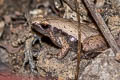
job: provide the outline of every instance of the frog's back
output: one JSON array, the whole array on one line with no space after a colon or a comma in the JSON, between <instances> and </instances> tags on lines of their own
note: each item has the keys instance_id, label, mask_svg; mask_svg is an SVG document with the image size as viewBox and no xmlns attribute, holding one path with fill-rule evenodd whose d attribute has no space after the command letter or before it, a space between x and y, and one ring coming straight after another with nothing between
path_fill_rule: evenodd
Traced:
<instances>
[{"instance_id":1,"label":"frog's back","mask_svg":"<svg viewBox=\"0 0 120 80\"><path fill-rule=\"evenodd\" d=\"M74 21L69 20L61 18L53 18L55 19L51 18L53 19L48 18L47 19L49 23L52 27L57 27L55 28L59 29L64 32L75 37L76 39L78 36L78 30L77 23Z\"/></svg>"},{"instance_id":2,"label":"frog's back","mask_svg":"<svg viewBox=\"0 0 120 80\"><path fill-rule=\"evenodd\" d=\"M55 27L61 30L69 35L73 36L74 37L78 40L78 23L75 21L61 18L47 18L47 20L51 26ZM95 29L90 26L96 26L94 25L90 25L86 23L82 23L81 25L80 23L81 29L81 39L82 37L81 41L83 42L83 40L87 37L93 36L99 34L99 32Z\"/></svg>"},{"instance_id":3,"label":"frog's back","mask_svg":"<svg viewBox=\"0 0 120 80\"><path fill-rule=\"evenodd\" d=\"M50 27L54 27L58 29L59 29L64 32L67 33L67 34L72 36L78 40L78 23L75 21L67 19L55 17L48 17L42 18L44 17L40 17L36 16L38 17L32 18L32 22L35 23L33 22L37 22L41 24L46 24L46 23L50 25L52 26ZM81 29L81 39L82 43L83 41L86 37L95 36L93 35L97 35L100 33L95 29L90 26L96 27L95 26L94 24L90 25L88 24L90 23L82 23L81 25L80 23Z\"/></svg>"}]
</instances>

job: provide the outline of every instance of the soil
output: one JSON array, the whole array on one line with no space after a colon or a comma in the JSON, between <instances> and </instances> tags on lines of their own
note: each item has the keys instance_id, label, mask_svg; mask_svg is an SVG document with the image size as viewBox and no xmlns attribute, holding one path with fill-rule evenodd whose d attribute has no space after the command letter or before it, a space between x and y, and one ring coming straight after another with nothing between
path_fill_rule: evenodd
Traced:
<instances>
[{"instance_id":1,"label":"soil","mask_svg":"<svg viewBox=\"0 0 120 80\"><path fill-rule=\"evenodd\" d=\"M60 52L60 49L58 48L48 39L44 41L45 38L43 36L39 35L40 40L41 38L43 39L40 43L36 42L34 46L32 46L31 51L32 49L33 60L35 64L35 68L37 72L36 74L32 73L30 67L29 62L26 62L25 66L23 66L25 59L25 55L27 48L26 49L27 44L26 44L28 39L31 39L35 37L36 33L33 32L28 24L25 13L28 11L34 12L34 11L42 13L45 16L58 16L63 17L68 19L72 19L76 21L76 15L74 11L70 9L71 8L64 3L63 12L61 11L60 15L56 14L54 10L51 10L50 6L45 7L44 5L47 5L46 1L50 1L48 0L18 0L0 0L0 18L0 25L5 24L4 26L0 27L0 63L0 76L1 78L2 69L6 71L3 72L12 73L17 80L22 80L25 76L27 80L39 80L37 79L44 80L74 80L75 78L76 69L77 61L78 60L74 59L77 55L75 51L69 51L67 55L62 59L60 60L53 56ZM105 1L104 5L100 8L98 10L102 16L116 39L119 39L120 23L120 11L119 13L120 7L120 0L115 0L117 1L111 0L105 0ZM80 77L81 79L82 74L84 79L85 74L84 76L83 74L85 69L87 66L90 67L89 65L95 60L97 60L97 57L90 59L82 59L80 63ZM89 14L86 10L82 3L80 1L80 5L79 7L81 11L81 20L92 24L93 22ZM59 0L56 1L56 6L58 7L61 5L60 4ZM22 70L23 67L25 67L25 70ZM17 76L22 76L22 79L19 77ZM115 66L119 65L117 64L117 62ZM87 79L89 78L85 79L83 80L89 80ZM7 72L5 69L8 69ZM58 10L61 9L59 7ZM6 75L4 76L8 76L10 75ZM97 79L95 80L99 80L101 79ZM3 23L1 23L1 22L5 22ZM91 79L92 78L88 79L91 80ZM41 7L42 4L42 9Z\"/></svg>"}]
</instances>

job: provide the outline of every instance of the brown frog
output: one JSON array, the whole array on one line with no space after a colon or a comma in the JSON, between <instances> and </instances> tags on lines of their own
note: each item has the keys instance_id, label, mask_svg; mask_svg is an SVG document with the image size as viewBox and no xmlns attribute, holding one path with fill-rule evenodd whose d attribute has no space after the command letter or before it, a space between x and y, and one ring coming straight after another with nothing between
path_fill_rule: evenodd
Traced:
<instances>
[{"instance_id":1,"label":"brown frog","mask_svg":"<svg viewBox=\"0 0 120 80\"><path fill-rule=\"evenodd\" d=\"M76 47L77 49L77 45L71 46L75 43L77 43L78 39L78 29L77 22L70 20L61 18L53 17L49 17L45 18L41 17L33 17L32 20L32 29L41 34L50 38L50 39L57 47L61 48L61 52L57 55L58 59L60 59L64 57L68 51L69 51L70 47L72 48ZM101 36L99 37L101 38L95 37L100 35L99 31L96 30L98 29L94 29L95 25L94 24L82 23L81 25L80 23L81 29L81 40L83 47L84 50L87 51L91 51L95 49L100 48L106 45L106 44L103 38ZM93 43L89 43L88 39L89 40L91 40L89 41ZM86 50L86 47L89 47L89 49L87 48ZM93 44L95 45L90 45ZM93 48L91 47L94 46ZM87 45L89 46L86 46Z\"/></svg>"}]
</instances>

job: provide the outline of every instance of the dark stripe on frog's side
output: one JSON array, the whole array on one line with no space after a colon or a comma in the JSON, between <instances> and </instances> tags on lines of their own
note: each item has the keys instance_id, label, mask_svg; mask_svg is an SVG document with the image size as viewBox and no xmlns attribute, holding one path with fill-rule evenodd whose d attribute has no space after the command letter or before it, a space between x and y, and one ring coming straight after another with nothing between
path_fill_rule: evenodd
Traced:
<instances>
[{"instance_id":1,"label":"dark stripe on frog's side","mask_svg":"<svg viewBox=\"0 0 120 80\"><path fill-rule=\"evenodd\" d=\"M32 23L35 23L36 22L40 24L44 24L45 22L45 25L47 21L47 24L51 25L51 27L56 27L58 29L62 30L62 32L64 32L72 36L74 36L78 41L78 25L77 27L78 23L75 21L71 20L62 18L54 17L48 17L44 18L34 18L32 19ZM96 29L92 28L96 26L93 24L87 23L83 22L85 23L81 23L81 42L83 42L85 38L96 35L100 34L99 33Z\"/></svg>"},{"instance_id":2,"label":"dark stripe on frog's side","mask_svg":"<svg viewBox=\"0 0 120 80\"><path fill-rule=\"evenodd\" d=\"M77 40L74 36L70 35L65 32L64 33L61 29L57 29L55 26L53 29L57 36L58 33L58 36L64 36L65 40L67 40L67 42L70 46L70 50L77 52L77 47L78 41ZM72 42L71 39L74 38L74 40Z\"/></svg>"},{"instance_id":3,"label":"dark stripe on frog's side","mask_svg":"<svg viewBox=\"0 0 120 80\"><path fill-rule=\"evenodd\" d=\"M78 40L73 36L63 31L61 30L63 29L59 29L55 27L53 27L53 31L55 34L59 34L59 36L61 36L72 37L76 39L74 40Z\"/></svg>"},{"instance_id":4,"label":"dark stripe on frog's side","mask_svg":"<svg viewBox=\"0 0 120 80\"><path fill-rule=\"evenodd\" d=\"M65 32L62 31L62 30L55 27L51 27L51 25L47 25L39 24L39 25L35 23L33 23L31 27L35 32L39 32L38 33L50 38L51 40L57 47L62 48L61 44L58 38L58 37L63 36L64 36L67 41L73 50L77 49L75 48L76 49L72 48L73 47L76 42L77 44L77 39L73 37L75 36L70 35ZM47 30L47 28L50 29L50 32ZM71 41L71 39L72 38L75 40ZM51 33L52 31L52 34L49 33ZM54 39L56 40L53 40Z\"/></svg>"},{"instance_id":5,"label":"dark stripe on frog's side","mask_svg":"<svg viewBox=\"0 0 120 80\"><path fill-rule=\"evenodd\" d=\"M51 17L53 18L46 18L40 19L40 23L38 19L33 21L33 23L36 22L40 24L38 25L42 25L40 26L44 28L42 29L46 29L43 27L47 27L43 25L46 25L50 27L48 28L51 28L56 36L62 35L67 36L72 36L75 40L76 42L78 39L78 29L77 22L66 19L61 18L57 18ZM83 23L81 25L81 42L82 42L88 37L98 35L99 33L97 30L91 27L92 26L94 27L96 26L92 24L92 25L91 24ZM69 43L73 43L70 41L70 38L67 38ZM48 24L45 24L42 22L47 21ZM44 34L43 32L42 35L46 35L46 33ZM48 34L47 37L50 37Z\"/></svg>"}]
</instances>

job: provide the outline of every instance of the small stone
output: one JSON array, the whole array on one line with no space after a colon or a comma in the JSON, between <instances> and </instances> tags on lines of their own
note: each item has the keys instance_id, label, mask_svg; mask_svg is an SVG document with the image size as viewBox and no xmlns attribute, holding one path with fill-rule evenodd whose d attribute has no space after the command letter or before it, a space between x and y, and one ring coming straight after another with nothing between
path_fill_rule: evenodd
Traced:
<instances>
[{"instance_id":1,"label":"small stone","mask_svg":"<svg viewBox=\"0 0 120 80\"><path fill-rule=\"evenodd\" d=\"M118 52L117 54L116 52L116 56L115 58L119 63L120 61L120 52Z\"/></svg>"},{"instance_id":2,"label":"small stone","mask_svg":"<svg viewBox=\"0 0 120 80\"><path fill-rule=\"evenodd\" d=\"M4 30L5 25L4 21L0 21L0 39L2 35Z\"/></svg>"},{"instance_id":3,"label":"small stone","mask_svg":"<svg viewBox=\"0 0 120 80\"><path fill-rule=\"evenodd\" d=\"M4 4L4 0L0 0L0 5L3 5Z\"/></svg>"},{"instance_id":4,"label":"small stone","mask_svg":"<svg viewBox=\"0 0 120 80\"><path fill-rule=\"evenodd\" d=\"M64 80L64 78L60 77L58 77L58 80Z\"/></svg>"},{"instance_id":5,"label":"small stone","mask_svg":"<svg viewBox=\"0 0 120 80\"><path fill-rule=\"evenodd\" d=\"M34 15L38 15L43 13L43 11L39 9L34 9L36 10L30 11L30 14L34 16Z\"/></svg>"},{"instance_id":6,"label":"small stone","mask_svg":"<svg viewBox=\"0 0 120 80\"><path fill-rule=\"evenodd\" d=\"M20 41L23 43L25 42L26 38L27 37L22 37L24 38Z\"/></svg>"},{"instance_id":7,"label":"small stone","mask_svg":"<svg viewBox=\"0 0 120 80\"><path fill-rule=\"evenodd\" d=\"M5 23L10 23L11 21L11 17L8 15L7 15L3 16L3 17L5 21Z\"/></svg>"},{"instance_id":8,"label":"small stone","mask_svg":"<svg viewBox=\"0 0 120 80\"><path fill-rule=\"evenodd\" d=\"M94 5L98 8L104 7L103 6L105 2L105 0L96 0L96 5Z\"/></svg>"},{"instance_id":9,"label":"small stone","mask_svg":"<svg viewBox=\"0 0 120 80\"><path fill-rule=\"evenodd\" d=\"M18 47L18 42L16 41L12 43L13 48L14 47Z\"/></svg>"}]
</instances>

